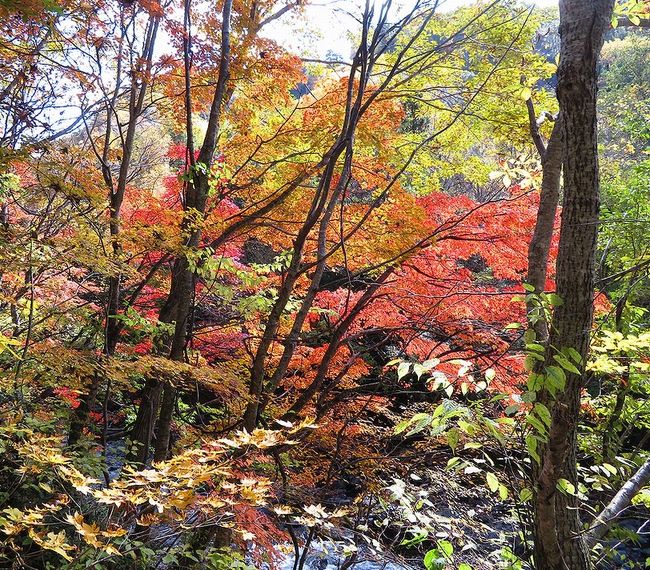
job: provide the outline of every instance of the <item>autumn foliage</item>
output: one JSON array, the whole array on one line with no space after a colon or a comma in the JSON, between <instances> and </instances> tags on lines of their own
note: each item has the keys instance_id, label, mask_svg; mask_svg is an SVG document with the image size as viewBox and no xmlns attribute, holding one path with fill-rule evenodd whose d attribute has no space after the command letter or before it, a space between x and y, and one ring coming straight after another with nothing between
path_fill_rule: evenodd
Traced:
<instances>
[{"instance_id":1,"label":"autumn foliage","mask_svg":"<svg viewBox=\"0 0 650 570\"><path fill-rule=\"evenodd\" d=\"M27 567L119 567L121 559L142 557L155 568L159 549L169 548L168 567L188 568L199 563L196 552L232 567L245 556L255 563L279 563L283 543L303 544L293 528L325 529L349 516L386 483L382 472L399 464L389 453L390 430L410 408L453 400L463 405L490 399L489 414L498 419L526 388L524 287L529 245L539 205L539 165L517 162L530 148L516 142L527 137L527 115L521 101L520 66L544 76L547 64L524 52L535 25L514 9L482 5L460 11L457 21L419 6L403 20L365 14L350 65L306 62L263 32L286 17L301 18L304 1L101 1L3 5L15 27L1 29L3 112L8 117L0 157L0 280L0 451L1 457L0 565L14 558ZM494 50L494 62L475 58L469 40L486 35ZM331 498L350 476L355 479L355 496L340 505ZM552 242L546 291L553 292L557 235ZM494 120L492 144L475 145L474 136ZM493 117L476 118L478 105L494 110ZM512 141L500 133L504 121L511 125ZM466 60L462 78L448 72ZM55 117L58 104L68 107L63 118Z\"/></svg>"}]
</instances>

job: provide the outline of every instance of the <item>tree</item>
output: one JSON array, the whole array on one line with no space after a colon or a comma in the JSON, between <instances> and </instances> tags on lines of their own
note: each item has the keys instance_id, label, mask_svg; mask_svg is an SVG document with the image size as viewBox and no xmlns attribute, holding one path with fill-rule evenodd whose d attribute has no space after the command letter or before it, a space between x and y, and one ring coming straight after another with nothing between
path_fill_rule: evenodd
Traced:
<instances>
[{"instance_id":1,"label":"tree","mask_svg":"<svg viewBox=\"0 0 650 570\"><path fill-rule=\"evenodd\" d=\"M534 474L535 490L535 563L539 569L591 568L588 549L582 535L578 500L575 496L558 490L558 483L563 478L577 486L576 463L576 435L584 368L587 356L593 312L595 254L599 209L599 188L596 116L597 86L597 63L613 8L613 0L593 2L581 0L561 0L560 5L560 27L561 47L557 92L562 120L564 181L564 197L556 275L557 293L562 299L562 304L555 308L550 326L549 342L546 351L546 364L550 366L561 351L576 350L580 369L567 373L566 385L555 400L547 390L542 393L543 400L551 412L551 423Z\"/></svg>"}]
</instances>

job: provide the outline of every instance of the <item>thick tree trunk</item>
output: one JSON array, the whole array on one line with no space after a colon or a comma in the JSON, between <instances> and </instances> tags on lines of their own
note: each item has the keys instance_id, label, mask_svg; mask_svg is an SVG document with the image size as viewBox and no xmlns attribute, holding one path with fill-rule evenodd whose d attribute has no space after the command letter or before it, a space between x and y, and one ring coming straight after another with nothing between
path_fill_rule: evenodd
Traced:
<instances>
[{"instance_id":1,"label":"thick tree trunk","mask_svg":"<svg viewBox=\"0 0 650 570\"><path fill-rule=\"evenodd\" d=\"M154 452L154 461L158 462L166 460L169 454L169 450L171 427L176 400L176 389L171 383L167 382L163 388L163 394L157 426L155 447Z\"/></svg>"},{"instance_id":2,"label":"thick tree trunk","mask_svg":"<svg viewBox=\"0 0 650 570\"><path fill-rule=\"evenodd\" d=\"M564 302L554 310L546 359L550 364L558 350L573 348L580 354L582 371L586 360L593 313L594 266L599 208L599 187L597 153L596 109L597 93L597 64L605 32L608 28L614 0L560 0L560 27L561 49L557 91L562 119L564 183L564 198L556 276L557 292ZM577 486L576 463L576 432L583 381L582 375L567 372L566 389L553 398L547 392L540 395L542 401L550 408L552 419L547 441L540 450L540 464L534 469L535 487L535 565L538 570L578 570L591 568L588 548L583 538L577 497L557 490L558 482L563 478Z\"/></svg>"},{"instance_id":3,"label":"thick tree trunk","mask_svg":"<svg viewBox=\"0 0 650 570\"><path fill-rule=\"evenodd\" d=\"M149 459L150 449L151 442L154 430L155 419L157 415L163 384L159 379L148 379L143 389L141 400L138 410L138 412L130 438L130 447L127 454L127 462L143 466L147 464Z\"/></svg>"}]
</instances>

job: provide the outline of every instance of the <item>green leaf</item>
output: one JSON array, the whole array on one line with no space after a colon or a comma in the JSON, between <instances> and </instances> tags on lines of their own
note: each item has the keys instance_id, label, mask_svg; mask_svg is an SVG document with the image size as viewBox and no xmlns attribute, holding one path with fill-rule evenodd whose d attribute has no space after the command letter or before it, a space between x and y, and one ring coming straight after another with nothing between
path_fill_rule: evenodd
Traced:
<instances>
[{"instance_id":1,"label":"green leaf","mask_svg":"<svg viewBox=\"0 0 650 570\"><path fill-rule=\"evenodd\" d=\"M457 464L460 463L461 459L460 458L456 456L457 457L453 457L447 462L447 466L445 466L449 469L453 467Z\"/></svg>"},{"instance_id":2,"label":"green leaf","mask_svg":"<svg viewBox=\"0 0 650 570\"><path fill-rule=\"evenodd\" d=\"M540 462L540 457L537 451L538 439L532 434L528 434L525 439L526 445L527 450L530 456L539 464Z\"/></svg>"},{"instance_id":3,"label":"green leaf","mask_svg":"<svg viewBox=\"0 0 650 570\"><path fill-rule=\"evenodd\" d=\"M426 570L444 570L445 566L445 560L438 549L432 549L425 554L423 562Z\"/></svg>"},{"instance_id":4,"label":"green leaf","mask_svg":"<svg viewBox=\"0 0 650 570\"><path fill-rule=\"evenodd\" d=\"M522 402L527 403L532 403L536 401L537 397L537 393L534 391L527 391L522 394L521 397Z\"/></svg>"},{"instance_id":5,"label":"green leaf","mask_svg":"<svg viewBox=\"0 0 650 570\"><path fill-rule=\"evenodd\" d=\"M558 490L566 494L575 495L575 486L569 481L565 479L559 479L557 486Z\"/></svg>"},{"instance_id":6,"label":"green leaf","mask_svg":"<svg viewBox=\"0 0 650 570\"><path fill-rule=\"evenodd\" d=\"M405 376L409 374L411 363L407 362L401 362L398 366L397 371L398 379L402 379Z\"/></svg>"},{"instance_id":7,"label":"green leaf","mask_svg":"<svg viewBox=\"0 0 650 570\"><path fill-rule=\"evenodd\" d=\"M532 285L527 283L523 283L522 286L524 289L525 290L529 292L535 292L535 287Z\"/></svg>"},{"instance_id":8,"label":"green leaf","mask_svg":"<svg viewBox=\"0 0 650 570\"><path fill-rule=\"evenodd\" d=\"M563 355L556 354L553 357L556 362L565 370L580 376L580 371Z\"/></svg>"},{"instance_id":9,"label":"green leaf","mask_svg":"<svg viewBox=\"0 0 650 570\"><path fill-rule=\"evenodd\" d=\"M603 463L603 465L602 466L613 475L617 475L618 473L618 471L615 466L612 465L608 463Z\"/></svg>"},{"instance_id":10,"label":"green leaf","mask_svg":"<svg viewBox=\"0 0 650 570\"><path fill-rule=\"evenodd\" d=\"M541 436L546 436L547 432L546 427L541 421L532 414L528 414L526 418L526 423L530 424Z\"/></svg>"},{"instance_id":11,"label":"green leaf","mask_svg":"<svg viewBox=\"0 0 650 570\"><path fill-rule=\"evenodd\" d=\"M530 328L525 331L524 336L524 342L528 344L534 342L536 338L536 335L534 329Z\"/></svg>"},{"instance_id":12,"label":"green leaf","mask_svg":"<svg viewBox=\"0 0 650 570\"><path fill-rule=\"evenodd\" d=\"M525 488L520 491L519 496L519 500L522 502L527 502L532 499L533 495L532 491L527 488Z\"/></svg>"},{"instance_id":13,"label":"green leaf","mask_svg":"<svg viewBox=\"0 0 650 570\"><path fill-rule=\"evenodd\" d=\"M575 349L571 347L570 347L565 349L565 350L576 365L580 365L582 362L582 357L579 352Z\"/></svg>"},{"instance_id":14,"label":"green leaf","mask_svg":"<svg viewBox=\"0 0 650 570\"><path fill-rule=\"evenodd\" d=\"M441 416L445 413L446 409L445 405L443 404L439 404L435 409L433 413L432 418L437 418Z\"/></svg>"},{"instance_id":15,"label":"green leaf","mask_svg":"<svg viewBox=\"0 0 650 570\"><path fill-rule=\"evenodd\" d=\"M546 297L551 306L556 307L560 306L563 304L563 300L561 297L554 293L547 293Z\"/></svg>"},{"instance_id":16,"label":"green leaf","mask_svg":"<svg viewBox=\"0 0 650 570\"><path fill-rule=\"evenodd\" d=\"M403 432L410 424L410 420L404 420L400 422L395 426L394 431L395 434L399 434Z\"/></svg>"},{"instance_id":17,"label":"green leaf","mask_svg":"<svg viewBox=\"0 0 650 570\"><path fill-rule=\"evenodd\" d=\"M520 404L515 404L508 406L505 410L505 414L509 416L512 415L516 414L519 410L521 406Z\"/></svg>"},{"instance_id":18,"label":"green leaf","mask_svg":"<svg viewBox=\"0 0 650 570\"><path fill-rule=\"evenodd\" d=\"M451 428L447 433L447 442L449 446L455 454L455 452L460 438L460 434L458 428Z\"/></svg>"},{"instance_id":19,"label":"green leaf","mask_svg":"<svg viewBox=\"0 0 650 570\"><path fill-rule=\"evenodd\" d=\"M454 550L453 546L450 541L442 540L437 542L437 547L448 560L451 560Z\"/></svg>"},{"instance_id":20,"label":"green leaf","mask_svg":"<svg viewBox=\"0 0 650 570\"><path fill-rule=\"evenodd\" d=\"M550 411L544 404L540 403L536 403L533 409L534 413L543 421L546 426L550 428L552 420Z\"/></svg>"},{"instance_id":21,"label":"green leaf","mask_svg":"<svg viewBox=\"0 0 650 570\"><path fill-rule=\"evenodd\" d=\"M408 436L418 433L431 424L432 419L430 415L425 413L419 413L412 417L409 423L412 424L416 424L405 434Z\"/></svg>"},{"instance_id":22,"label":"green leaf","mask_svg":"<svg viewBox=\"0 0 650 570\"><path fill-rule=\"evenodd\" d=\"M500 484L498 479L492 472L488 472L487 474L486 472L486 480L489 490L494 493L498 490Z\"/></svg>"},{"instance_id":23,"label":"green leaf","mask_svg":"<svg viewBox=\"0 0 650 570\"><path fill-rule=\"evenodd\" d=\"M566 385L566 375L564 371L561 367L557 366L549 366L545 368L547 380L551 387L559 391L563 391Z\"/></svg>"},{"instance_id":24,"label":"green leaf","mask_svg":"<svg viewBox=\"0 0 650 570\"><path fill-rule=\"evenodd\" d=\"M400 542L400 546L406 546L406 547L415 545L420 544L427 538L428 534L427 530L419 530L414 534L413 538L405 539Z\"/></svg>"}]
</instances>

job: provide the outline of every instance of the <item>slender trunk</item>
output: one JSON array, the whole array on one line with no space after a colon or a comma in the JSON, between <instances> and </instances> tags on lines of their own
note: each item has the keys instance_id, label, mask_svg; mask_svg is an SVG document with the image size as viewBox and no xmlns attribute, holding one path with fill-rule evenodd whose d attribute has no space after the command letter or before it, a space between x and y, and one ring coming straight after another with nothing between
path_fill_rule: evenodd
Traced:
<instances>
[{"instance_id":1,"label":"slender trunk","mask_svg":"<svg viewBox=\"0 0 650 570\"><path fill-rule=\"evenodd\" d=\"M232 0L225 0L222 12L221 55L216 88L212 102L205 137L199 153L198 162L205 166L200 169L195 169L193 151L188 157L191 181L185 188L184 210L204 214L209 192L209 173L211 168L219 134L222 110L226 100L230 65L230 31ZM169 359L183 361L194 292L194 275L189 266L188 260L183 256L179 256L174 263L170 293L161 311L160 322L175 323L174 331L169 350ZM176 389L168 383L162 384L158 382L144 388L160 399L160 392L164 389L163 397L157 425L154 458L160 461L168 456L172 420L176 396ZM186 101L188 149L193 149L191 94L189 90L189 80L190 64L189 59L190 39L185 42ZM183 229L190 232L185 246L196 249L200 244L202 232L198 229L189 229L189 218ZM142 423L154 425L157 408L141 405L138 416L142 415ZM141 440L141 447L148 447L153 433L138 425L137 420L134 436L149 438L146 442ZM185 3L185 22L189 32L190 0Z\"/></svg>"},{"instance_id":2,"label":"slender trunk","mask_svg":"<svg viewBox=\"0 0 650 570\"><path fill-rule=\"evenodd\" d=\"M366 31L364 31L361 44L354 58L349 75L344 118L337 141L325 156L326 163L308 213L293 243L292 259L277 299L265 324L264 331L253 361L249 386L250 401L244 413L243 422L244 428L250 431L256 427L261 410L265 406L264 395L265 368L268 354L275 339L281 318L301 271L301 264L304 248L310 233L320 220L317 251L319 258L309 289L295 318L279 364L271 379L271 388L279 383L295 350L297 340L316 293L324 267L326 231L336 205L347 187L351 176L355 132L362 113L362 104L371 67L366 61ZM331 187L337 162L344 150L345 157L339 180L332 192ZM355 93L355 80L358 72L359 78Z\"/></svg>"},{"instance_id":3,"label":"slender trunk","mask_svg":"<svg viewBox=\"0 0 650 570\"><path fill-rule=\"evenodd\" d=\"M155 45L159 22L159 17L151 17L148 23L143 44L142 59L131 72L133 78L129 94L129 115L126 135L123 140L122 149L122 156L116 185L114 182L108 160L112 138L113 117L122 82L122 57L117 58L115 89L111 98L105 102L106 110L106 126L102 154L98 155L104 180L109 192L109 231L111 239L113 257L118 261L121 254L120 235L121 208L124 201L137 133L137 123L142 114L146 96L149 88ZM121 307L121 286L122 276L118 273L109 277L108 292L105 314L104 345L104 354L109 357L113 355L117 346L122 325L118 318L119 311ZM92 378L87 394L82 398L80 406L76 410L71 424L68 441L71 446L77 442L88 420L89 414L93 407L100 387L101 378L96 373ZM118 43L120 52L126 33L122 19L122 33Z\"/></svg>"},{"instance_id":4,"label":"slender trunk","mask_svg":"<svg viewBox=\"0 0 650 570\"><path fill-rule=\"evenodd\" d=\"M330 365L346 334L356 318L372 299L379 288L395 270L395 266L388 266L365 291L341 322L333 334L326 351L317 370L314 380L303 391L291 407L286 417L291 418L299 414L303 409L321 389L323 384L327 377Z\"/></svg>"},{"instance_id":5,"label":"slender trunk","mask_svg":"<svg viewBox=\"0 0 650 570\"><path fill-rule=\"evenodd\" d=\"M582 356L579 366L583 371L587 355L593 312L594 270L599 204L596 116L597 84L597 63L605 32L608 28L614 0L560 0L560 26L561 50L557 92L562 118L564 182L564 198L556 274L557 292L564 303L554 309L546 360L552 362L557 350L573 348ZM565 390L554 398L543 392L539 398L551 409L551 422L546 443L540 449L540 463L534 468L535 488L535 534L534 557L537 570L581 570L591 568L589 552L583 536L577 497L557 490L559 479L566 479L577 487L576 448L577 426L583 382L582 375L567 372Z\"/></svg>"},{"instance_id":6,"label":"slender trunk","mask_svg":"<svg viewBox=\"0 0 650 570\"><path fill-rule=\"evenodd\" d=\"M627 353L623 358L626 363L626 367L621 376L620 382L617 388L615 404L603 431L603 457L609 459L616 455L621 444L618 432L620 419L624 409L627 396L630 390L630 365ZM623 313L627 302L628 294L625 294L617 303L615 311L615 329L619 332L623 332Z\"/></svg>"},{"instance_id":7,"label":"slender trunk","mask_svg":"<svg viewBox=\"0 0 650 570\"><path fill-rule=\"evenodd\" d=\"M615 404L603 431L603 459L610 459L614 458L618 452L621 442L619 439L619 424L625 405L626 400L630 389L629 384L630 369L628 363L625 370L622 375L620 383L617 390Z\"/></svg>"},{"instance_id":8,"label":"slender trunk","mask_svg":"<svg viewBox=\"0 0 650 570\"><path fill-rule=\"evenodd\" d=\"M315 225L326 203L337 155L335 155L322 177L312 204L311 213L307 218L294 241L291 263L286 274L278 297L265 324L264 331L253 361L249 391L251 399L245 411L243 420L245 429L251 431L256 427L264 388L265 366L268 353L275 339L282 315L293 291L296 282L301 272L301 264L304 246L311 231ZM340 192L335 191L322 222L326 225L328 222ZM302 327L302 323L292 331L296 338ZM289 365L287 361L281 363L276 372L280 371L282 366ZM299 311L296 321L301 319L303 311ZM338 186L346 185L342 179ZM289 350L291 345L286 345Z\"/></svg>"},{"instance_id":9,"label":"slender trunk","mask_svg":"<svg viewBox=\"0 0 650 570\"><path fill-rule=\"evenodd\" d=\"M559 200L562 162L562 138L561 119L559 115L555 122L547 147L538 147L543 171L539 205L535 228L528 250L528 264L527 283L533 286L537 294L544 292L546 288L547 271L551 244L555 222L555 218ZM545 342L548 337L547 324L544 319L530 319L534 315L535 307L531 303L526 309L530 320L530 326L535 330L537 342ZM535 120L534 113L531 119L531 128Z\"/></svg>"},{"instance_id":10,"label":"slender trunk","mask_svg":"<svg viewBox=\"0 0 650 570\"><path fill-rule=\"evenodd\" d=\"M591 546L604 536L609 528L629 505L634 497L642 488L650 483L650 459L647 459L645 462L635 473L622 487L591 525L587 539Z\"/></svg>"},{"instance_id":11,"label":"slender trunk","mask_svg":"<svg viewBox=\"0 0 650 570\"><path fill-rule=\"evenodd\" d=\"M120 235L120 224L121 210L125 196L136 138L138 121L142 114L146 95L149 89L154 50L160 17L152 17L148 23L142 53L142 59L131 72L133 78L129 98L129 117L126 134L122 146L122 156L118 175L117 184L113 186L110 173L104 175L110 189L110 213L109 226L114 256L118 262L121 252ZM122 277L119 273L109 278L109 288L106 312L105 345L105 353L109 356L113 354L118 343L121 326L118 315L121 304L121 283ZM107 114L107 130L102 164L105 168L110 141L111 115ZM115 96L108 109L110 113L114 113Z\"/></svg>"}]
</instances>

